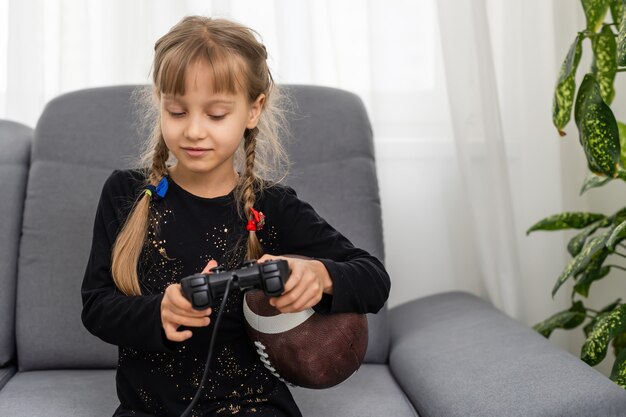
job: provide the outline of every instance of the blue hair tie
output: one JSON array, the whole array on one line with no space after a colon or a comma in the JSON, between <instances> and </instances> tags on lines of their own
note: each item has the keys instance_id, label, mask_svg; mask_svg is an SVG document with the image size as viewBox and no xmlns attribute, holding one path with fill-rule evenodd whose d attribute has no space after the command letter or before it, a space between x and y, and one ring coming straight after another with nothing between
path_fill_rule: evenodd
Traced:
<instances>
[{"instance_id":1,"label":"blue hair tie","mask_svg":"<svg viewBox=\"0 0 626 417\"><path fill-rule=\"evenodd\" d=\"M145 191L154 201L164 198L167 192L168 188L168 182L166 177L163 177L159 183L156 187L150 184L145 187Z\"/></svg>"}]
</instances>

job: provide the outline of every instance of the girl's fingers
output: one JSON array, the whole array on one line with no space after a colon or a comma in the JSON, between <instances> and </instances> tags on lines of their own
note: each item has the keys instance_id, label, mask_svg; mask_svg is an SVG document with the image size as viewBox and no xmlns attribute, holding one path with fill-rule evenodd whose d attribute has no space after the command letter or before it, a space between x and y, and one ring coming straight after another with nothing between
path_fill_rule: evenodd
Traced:
<instances>
[{"instance_id":1,"label":"girl's fingers","mask_svg":"<svg viewBox=\"0 0 626 417\"><path fill-rule=\"evenodd\" d=\"M210 318L204 317L194 318L176 314L171 312L164 312L164 318L168 323L172 323L179 326L182 325L189 327L207 327L210 323Z\"/></svg>"},{"instance_id":2,"label":"girl's fingers","mask_svg":"<svg viewBox=\"0 0 626 417\"><path fill-rule=\"evenodd\" d=\"M184 297L179 284L173 284L167 289L164 297L167 303L166 305L169 310L180 315L192 317L199 317L211 315L211 307L204 310L197 310L193 309L191 302ZM169 290L171 286L174 289Z\"/></svg>"},{"instance_id":3,"label":"girl's fingers","mask_svg":"<svg viewBox=\"0 0 626 417\"><path fill-rule=\"evenodd\" d=\"M285 290L282 295L276 297L271 300L270 304L274 306L275 308L280 309L294 302L305 290L304 286L300 287L296 286L294 288L290 289L285 288Z\"/></svg>"},{"instance_id":4,"label":"girl's fingers","mask_svg":"<svg viewBox=\"0 0 626 417\"><path fill-rule=\"evenodd\" d=\"M262 263L266 261L275 259L276 257L272 255L268 254L263 254L262 257L257 260L258 263Z\"/></svg>"},{"instance_id":5,"label":"girl's fingers","mask_svg":"<svg viewBox=\"0 0 626 417\"><path fill-rule=\"evenodd\" d=\"M290 270L290 274L287 280L284 284L284 294L285 294L293 290L300 282L302 278L302 274L297 270L292 269L291 265L289 265Z\"/></svg>"},{"instance_id":6,"label":"girl's fingers","mask_svg":"<svg viewBox=\"0 0 626 417\"><path fill-rule=\"evenodd\" d=\"M179 342L185 341L193 336L193 334L190 330L186 330L181 332L177 331L177 327L172 324L168 323L163 325L166 335L167 339L172 341Z\"/></svg>"},{"instance_id":7,"label":"girl's fingers","mask_svg":"<svg viewBox=\"0 0 626 417\"><path fill-rule=\"evenodd\" d=\"M173 313L182 316L196 318L209 316L212 312L212 309L210 307L204 310L197 310L193 309L192 305L183 296L184 303L179 300L171 300L171 304L168 306L168 310Z\"/></svg>"},{"instance_id":8,"label":"girl's fingers","mask_svg":"<svg viewBox=\"0 0 626 417\"><path fill-rule=\"evenodd\" d=\"M211 269L217 266L219 266L218 265L217 261L213 260L210 260L203 270L202 272L203 274L207 274L211 273L210 270Z\"/></svg>"},{"instance_id":9,"label":"girl's fingers","mask_svg":"<svg viewBox=\"0 0 626 417\"><path fill-rule=\"evenodd\" d=\"M280 308L281 313L288 313L299 312L307 309L312 307L318 303L320 298L322 297L317 295L320 293L313 288L309 288L299 297L295 301Z\"/></svg>"},{"instance_id":10,"label":"girl's fingers","mask_svg":"<svg viewBox=\"0 0 626 417\"><path fill-rule=\"evenodd\" d=\"M204 310L195 310L190 305L189 309L185 308L179 308L173 305L172 305L167 309L172 313L181 316L193 318L200 318L209 316L213 313L211 308Z\"/></svg>"}]
</instances>

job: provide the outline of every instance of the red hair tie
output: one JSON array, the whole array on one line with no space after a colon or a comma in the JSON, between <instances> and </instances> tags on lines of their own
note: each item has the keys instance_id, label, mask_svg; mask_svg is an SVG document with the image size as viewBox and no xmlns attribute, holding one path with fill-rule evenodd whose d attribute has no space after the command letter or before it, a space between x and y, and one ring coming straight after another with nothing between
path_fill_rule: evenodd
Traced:
<instances>
[{"instance_id":1,"label":"red hair tie","mask_svg":"<svg viewBox=\"0 0 626 417\"><path fill-rule=\"evenodd\" d=\"M250 210L252 214L252 218L248 222L246 229L249 231L257 231L262 230L265 223L265 215L261 212L257 211L251 207Z\"/></svg>"}]
</instances>

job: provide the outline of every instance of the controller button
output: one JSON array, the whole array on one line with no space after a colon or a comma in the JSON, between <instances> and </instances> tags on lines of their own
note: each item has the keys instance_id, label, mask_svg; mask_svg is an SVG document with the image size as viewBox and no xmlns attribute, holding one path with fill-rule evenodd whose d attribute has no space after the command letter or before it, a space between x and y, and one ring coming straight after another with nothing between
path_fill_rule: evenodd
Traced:
<instances>
[{"instance_id":1,"label":"controller button","mask_svg":"<svg viewBox=\"0 0 626 417\"><path fill-rule=\"evenodd\" d=\"M206 281L205 281L204 277L197 277L199 278L194 278L190 280L190 284L192 287L196 287L204 285Z\"/></svg>"},{"instance_id":2,"label":"controller button","mask_svg":"<svg viewBox=\"0 0 626 417\"><path fill-rule=\"evenodd\" d=\"M215 274L217 274L222 273L226 271L226 268L223 266L217 266L212 268L211 267L210 271Z\"/></svg>"},{"instance_id":3,"label":"controller button","mask_svg":"<svg viewBox=\"0 0 626 417\"><path fill-rule=\"evenodd\" d=\"M270 272L264 271L263 275L265 279L278 278L280 277L280 272L278 271L272 271Z\"/></svg>"},{"instance_id":4,"label":"controller button","mask_svg":"<svg viewBox=\"0 0 626 417\"><path fill-rule=\"evenodd\" d=\"M266 264L262 264L263 272L266 273L272 272L274 271L278 271L278 265L275 263L268 263Z\"/></svg>"},{"instance_id":5,"label":"controller button","mask_svg":"<svg viewBox=\"0 0 626 417\"><path fill-rule=\"evenodd\" d=\"M199 307L203 307L208 304L208 299L206 291L200 291L202 292L197 292L193 294L193 302L194 306Z\"/></svg>"},{"instance_id":6,"label":"controller button","mask_svg":"<svg viewBox=\"0 0 626 417\"><path fill-rule=\"evenodd\" d=\"M278 293L282 291L282 285L281 281L279 277L274 277L265 280L265 284L267 292L270 293L274 294Z\"/></svg>"}]
</instances>

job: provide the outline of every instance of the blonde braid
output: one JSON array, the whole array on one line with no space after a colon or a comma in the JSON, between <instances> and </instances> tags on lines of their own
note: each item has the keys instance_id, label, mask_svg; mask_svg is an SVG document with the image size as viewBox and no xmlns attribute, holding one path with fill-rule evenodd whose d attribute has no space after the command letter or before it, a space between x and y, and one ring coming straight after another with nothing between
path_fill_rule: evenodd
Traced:
<instances>
[{"instance_id":1,"label":"blonde braid","mask_svg":"<svg viewBox=\"0 0 626 417\"><path fill-rule=\"evenodd\" d=\"M162 135L160 133L159 138L154 149L153 154L151 167L148 179L150 184L154 185L158 184L161 179L168 174L168 170L166 164L169 157L169 150L166 145Z\"/></svg>"},{"instance_id":2,"label":"blonde braid","mask_svg":"<svg viewBox=\"0 0 626 417\"><path fill-rule=\"evenodd\" d=\"M147 193L142 192L135 203L115 241L112 251L112 274L116 287L123 293L127 295L141 295L141 289L137 272L137 268L147 234L150 211L150 202L151 198ZM161 136L153 151L152 163L148 177L148 184L156 185L167 173L166 163L169 157L169 152Z\"/></svg>"},{"instance_id":3,"label":"blonde braid","mask_svg":"<svg viewBox=\"0 0 626 417\"><path fill-rule=\"evenodd\" d=\"M256 127L252 129L247 129L244 135L245 141L244 145L245 151L245 170L241 185L243 192L244 214L247 221L253 218L251 210L256 200L256 191L261 188L259 187L260 180L254 173L255 152L256 144L256 139L259 129ZM247 259L259 259L263 254L263 250L255 231L249 231L249 237L247 243Z\"/></svg>"}]
</instances>

